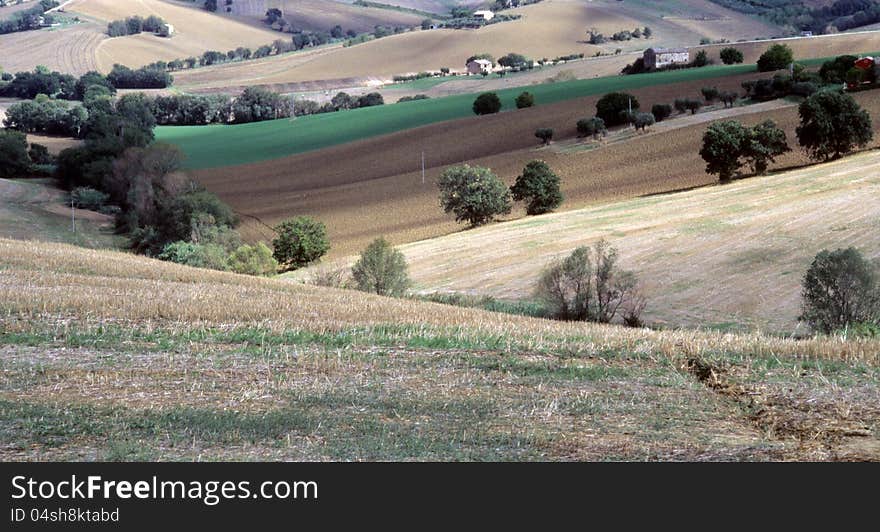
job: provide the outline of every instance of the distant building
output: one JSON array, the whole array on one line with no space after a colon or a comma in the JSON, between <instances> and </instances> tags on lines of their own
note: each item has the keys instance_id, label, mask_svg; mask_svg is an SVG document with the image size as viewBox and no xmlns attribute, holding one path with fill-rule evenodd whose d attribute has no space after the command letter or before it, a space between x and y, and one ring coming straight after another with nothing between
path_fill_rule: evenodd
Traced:
<instances>
[{"instance_id":1,"label":"distant building","mask_svg":"<svg viewBox=\"0 0 880 532\"><path fill-rule=\"evenodd\" d=\"M473 15L476 18L481 18L486 21L491 20L495 16L493 12L489 10L480 10L474 12Z\"/></svg>"},{"instance_id":2,"label":"distant building","mask_svg":"<svg viewBox=\"0 0 880 532\"><path fill-rule=\"evenodd\" d=\"M492 70L493 64L491 61L484 59L476 59L467 63L467 70L469 74L477 74L490 73Z\"/></svg>"},{"instance_id":3,"label":"distant building","mask_svg":"<svg viewBox=\"0 0 880 532\"><path fill-rule=\"evenodd\" d=\"M685 48L650 48L644 51L643 58L645 67L649 69L656 69L675 64L687 64L690 60L689 51Z\"/></svg>"},{"instance_id":4,"label":"distant building","mask_svg":"<svg viewBox=\"0 0 880 532\"><path fill-rule=\"evenodd\" d=\"M800 35L802 36L800 37L812 37L813 35L812 31L802 31Z\"/></svg>"}]
</instances>

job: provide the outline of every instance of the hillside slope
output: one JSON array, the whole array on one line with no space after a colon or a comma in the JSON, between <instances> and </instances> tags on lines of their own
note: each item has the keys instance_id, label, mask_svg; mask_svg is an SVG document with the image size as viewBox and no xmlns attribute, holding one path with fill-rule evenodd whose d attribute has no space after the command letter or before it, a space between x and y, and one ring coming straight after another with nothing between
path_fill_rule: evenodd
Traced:
<instances>
[{"instance_id":1,"label":"hillside slope","mask_svg":"<svg viewBox=\"0 0 880 532\"><path fill-rule=\"evenodd\" d=\"M662 332L544 321L187 268L119 253L0 239L0 456L4 460L646 460L863 460L880 458L880 412L877 405L880 341L802 340L698 332ZM714 369L711 382L697 368Z\"/></svg>"},{"instance_id":2,"label":"hillside slope","mask_svg":"<svg viewBox=\"0 0 880 532\"><path fill-rule=\"evenodd\" d=\"M823 249L856 246L870 259L880 259L880 151L871 151L830 163L816 165L764 177L749 178L727 185L657 196L649 196L584 209L517 220L402 246L418 289L429 291L456 291L507 298L529 298L542 268L552 259L569 253L575 248L605 238L620 250L621 264L639 275L650 303L647 310L647 321L670 326L742 327L790 333L798 329L801 279L816 253Z\"/></svg>"}]
</instances>

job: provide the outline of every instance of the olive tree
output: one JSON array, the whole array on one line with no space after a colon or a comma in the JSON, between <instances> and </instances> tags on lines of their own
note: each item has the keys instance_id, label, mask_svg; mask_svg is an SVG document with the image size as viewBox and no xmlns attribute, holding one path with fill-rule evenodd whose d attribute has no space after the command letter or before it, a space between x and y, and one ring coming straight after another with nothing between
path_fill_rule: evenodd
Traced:
<instances>
[{"instance_id":1,"label":"olive tree","mask_svg":"<svg viewBox=\"0 0 880 532\"><path fill-rule=\"evenodd\" d=\"M511 213L511 200L509 191L503 182L487 168L475 167L465 164L448 168L441 175L438 182L441 205L446 213L454 213L457 222L465 221L474 226L482 225L491 221L498 215Z\"/></svg>"}]
</instances>

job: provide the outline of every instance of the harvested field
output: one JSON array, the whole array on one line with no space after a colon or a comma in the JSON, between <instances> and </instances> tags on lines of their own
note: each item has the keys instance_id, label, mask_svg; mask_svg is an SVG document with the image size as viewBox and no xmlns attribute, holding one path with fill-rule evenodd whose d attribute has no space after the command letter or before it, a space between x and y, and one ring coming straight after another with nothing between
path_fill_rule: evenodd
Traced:
<instances>
[{"instance_id":1,"label":"harvested field","mask_svg":"<svg viewBox=\"0 0 880 532\"><path fill-rule=\"evenodd\" d=\"M328 31L338 24L345 30L352 29L359 33L364 32L372 32L377 25L411 27L419 26L425 17L417 14L387 9L361 7L333 0L236 0L233 4L231 14L222 13L224 16L251 23L260 27L266 27L263 22L267 10L272 7L281 9L287 22L297 29L316 31Z\"/></svg>"},{"instance_id":2,"label":"harvested field","mask_svg":"<svg viewBox=\"0 0 880 532\"><path fill-rule=\"evenodd\" d=\"M119 253L96 252L68 246L0 239L0 456L4 460L731 460L878 460L878 340L794 339L688 331L661 332L554 322L187 268Z\"/></svg>"},{"instance_id":3,"label":"harvested field","mask_svg":"<svg viewBox=\"0 0 880 532\"><path fill-rule=\"evenodd\" d=\"M806 167L769 176L744 179L729 185L707 187L685 192L627 200L574 211L527 218L403 246L413 278L420 290L465 292L511 299L529 298L542 268L553 259L568 254L575 248L605 238L619 249L622 267L637 272L648 300L647 322L668 327L695 327L742 328L784 333L803 332L796 322L800 311L800 283L815 254L824 249L855 246L871 260L880 258L880 151L869 151L840 161Z\"/></svg>"},{"instance_id":4,"label":"harvested field","mask_svg":"<svg viewBox=\"0 0 880 532\"><path fill-rule=\"evenodd\" d=\"M585 115L594 107L596 96L509 113L444 123L263 163L194 172L194 176L245 216L244 233L251 239L272 239L272 232L266 227L293 215L313 215L327 224L332 245L331 258L356 253L379 234L398 245L463 230L439 208L435 181L446 165L462 162L490 167L510 185L529 159L542 158L562 177L567 209L710 184L715 180L704 172L704 163L698 154L705 123L634 137L630 140L576 150L563 141L564 152L539 147L533 133L537 127L555 127L558 139L573 138L576 119ZM698 91L702 83L647 88L633 92L645 107ZM789 139L796 139L797 111L792 107L742 115L743 122L754 123L770 117L786 130ZM874 117L880 116L880 101L870 92L855 95ZM780 158L776 168L807 163L799 150ZM423 185L419 168L421 151L425 150L428 171ZM742 80L736 77L717 82L719 88L735 88ZM510 219L524 215L516 209Z\"/></svg>"},{"instance_id":5,"label":"harvested field","mask_svg":"<svg viewBox=\"0 0 880 532\"><path fill-rule=\"evenodd\" d=\"M97 24L83 23L61 28L53 28L0 35L0 49L7 51L14 50L14 53L5 52L0 60L0 66L10 72L29 71L42 64L53 70L78 75L98 68L95 51L101 42L105 39L104 28Z\"/></svg>"},{"instance_id":6,"label":"harvested field","mask_svg":"<svg viewBox=\"0 0 880 532\"><path fill-rule=\"evenodd\" d=\"M21 3L16 4L12 4L4 6L0 6L0 20L6 19L10 17L14 14L18 12L28 10L36 6L37 2L32 0L28 0Z\"/></svg>"},{"instance_id":7,"label":"harvested field","mask_svg":"<svg viewBox=\"0 0 880 532\"><path fill-rule=\"evenodd\" d=\"M199 56L206 50L226 51L240 46L255 47L270 43L281 36L276 32L218 16L198 7L171 3L160 0L134 0L127 2L111 0L76 0L67 6L66 10L101 25L101 31L105 31L107 22L135 15L147 16L154 13L175 26L175 34L170 39L144 33L137 35L102 40L93 52L101 71L109 71L116 62L132 67L137 67L156 61Z\"/></svg>"}]
</instances>

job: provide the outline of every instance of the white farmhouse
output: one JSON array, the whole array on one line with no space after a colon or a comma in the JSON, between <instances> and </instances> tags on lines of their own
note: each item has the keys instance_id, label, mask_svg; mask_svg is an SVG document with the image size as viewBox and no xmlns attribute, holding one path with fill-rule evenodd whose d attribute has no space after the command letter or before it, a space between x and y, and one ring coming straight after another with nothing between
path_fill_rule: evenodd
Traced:
<instances>
[{"instance_id":1,"label":"white farmhouse","mask_svg":"<svg viewBox=\"0 0 880 532\"><path fill-rule=\"evenodd\" d=\"M482 19L485 21L490 21L495 16L493 12L489 10L478 10L473 13L473 17Z\"/></svg>"}]
</instances>

